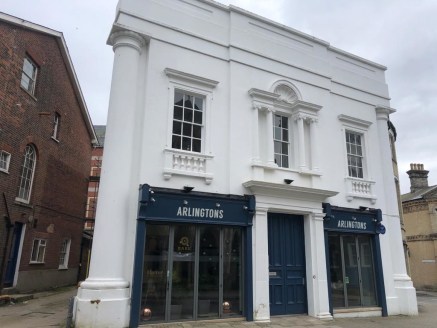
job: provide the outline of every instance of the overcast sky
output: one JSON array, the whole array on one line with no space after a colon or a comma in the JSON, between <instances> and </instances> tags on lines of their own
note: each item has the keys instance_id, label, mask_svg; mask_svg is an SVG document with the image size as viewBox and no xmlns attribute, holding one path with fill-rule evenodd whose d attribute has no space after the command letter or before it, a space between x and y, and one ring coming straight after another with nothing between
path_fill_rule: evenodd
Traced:
<instances>
[{"instance_id":1,"label":"overcast sky","mask_svg":"<svg viewBox=\"0 0 437 328\"><path fill-rule=\"evenodd\" d=\"M430 185L437 185L437 0L431 0L280 0L218 0L225 5L232 4L319 38L328 42L333 46L389 67L385 75L390 91L391 105L398 112L390 116L398 131L397 148L402 193L409 192L409 179L405 172L409 169L409 163L423 163L426 169L430 171L429 180ZM113 56L112 49L105 44L115 15L117 0L0 0L0 11L63 32L66 40L85 99L94 124L105 124L108 104Z\"/></svg>"}]
</instances>

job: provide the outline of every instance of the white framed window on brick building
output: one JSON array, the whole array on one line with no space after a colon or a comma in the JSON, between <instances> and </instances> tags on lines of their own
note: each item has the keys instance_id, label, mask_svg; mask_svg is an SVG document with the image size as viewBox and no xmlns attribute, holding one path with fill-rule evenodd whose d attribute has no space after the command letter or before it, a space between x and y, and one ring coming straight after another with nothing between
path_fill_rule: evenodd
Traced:
<instances>
[{"instance_id":1,"label":"white framed window on brick building","mask_svg":"<svg viewBox=\"0 0 437 328\"><path fill-rule=\"evenodd\" d=\"M373 123L365 120L344 115L339 115L338 119L342 122L343 146L345 150L345 172L346 176L345 179L347 192L346 197L349 202L356 198L369 199L373 205L376 201L376 196L374 193L374 182L371 177L371 171L370 162L367 155L369 151L366 143L368 130Z\"/></svg>"},{"instance_id":2,"label":"white framed window on brick building","mask_svg":"<svg viewBox=\"0 0 437 328\"><path fill-rule=\"evenodd\" d=\"M45 257L45 253L47 244L47 240L43 239L39 239L37 238L33 240L33 244L31 256L30 263L44 263Z\"/></svg>"},{"instance_id":3,"label":"white framed window on brick building","mask_svg":"<svg viewBox=\"0 0 437 328\"><path fill-rule=\"evenodd\" d=\"M71 239L64 239L62 242L60 250L59 263L59 269L67 269L68 267L69 254L70 252Z\"/></svg>"},{"instance_id":4,"label":"white framed window on brick building","mask_svg":"<svg viewBox=\"0 0 437 328\"><path fill-rule=\"evenodd\" d=\"M165 160L163 174L164 178L168 180L174 175L182 175L203 178L208 185L213 180L213 174L210 170L209 162L213 157L211 146L211 119L213 110L213 91L219 82L202 77L168 68L165 68L165 74L167 75L169 84L169 94L170 102L167 141L164 151L165 155Z\"/></svg>"},{"instance_id":5,"label":"white framed window on brick building","mask_svg":"<svg viewBox=\"0 0 437 328\"><path fill-rule=\"evenodd\" d=\"M54 114L53 121L53 127L52 136L51 136L55 141L59 141L59 135L61 119L61 115L59 113L55 112Z\"/></svg>"},{"instance_id":6,"label":"white framed window on brick building","mask_svg":"<svg viewBox=\"0 0 437 328\"><path fill-rule=\"evenodd\" d=\"M37 74L37 70L38 72L37 66L33 60L28 57L25 57L24 59L22 71L21 82L21 87L33 96L35 93L35 89Z\"/></svg>"},{"instance_id":7,"label":"white framed window on brick building","mask_svg":"<svg viewBox=\"0 0 437 328\"><path fill-rule=\"evenodd\" d=\"M0 151L0 171L7 173L9 172L9 166L10 162L11 154L5 151L1 150Z\"/></svg>"},{"instance_id":8,"label":"white framed window on brick building","mask_svg":"<svg viewBox=\"0 0 437 328\"><path fill-rule=\"evenodd\" d=\"M36 164L36 148L30 144L26 146L24 153L24 158L22 163L20 181L18 193L16 200L27 203L29 202L32 188L35 170Z\"/></svg>"}]
</instances>

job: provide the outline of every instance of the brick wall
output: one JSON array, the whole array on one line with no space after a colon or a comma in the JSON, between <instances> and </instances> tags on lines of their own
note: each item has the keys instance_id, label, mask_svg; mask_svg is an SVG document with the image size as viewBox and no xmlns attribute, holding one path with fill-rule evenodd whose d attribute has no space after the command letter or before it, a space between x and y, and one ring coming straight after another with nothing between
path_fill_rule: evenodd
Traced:
<instances>
[{"instance_id":1,"label":"brick wall","mask_svg":"<svg viewBox=\"0 0 437 328\"><path fill-rule=\"evenodd\" d=\"M87 190L91 156L91 138L80 110L79 103L56 37L6 23L0 21L0 149L12 153L9 174L0 171L0 190L5 193L11 216L11 220L26 223L26 229L20 271L48 269L57 269L61 244L64 238L72 238L69 266L78 268L81 236L87 196ZM37 151L37 159L32 191L29 204L21 204L15 200L17 195L24 149L29 142L33 144ZM38 66L35 95L31 95L21 88L20 83L24 56L29 56ZM47 238L46 259L44 264L29 264L33 240L37 237ZM58 141L51 139L55 112L61 117ZM0 221L6 211L5 202L0 198ZM4 245L0 245L0 254L2 254Z\"/></svg>"}]
</instances>

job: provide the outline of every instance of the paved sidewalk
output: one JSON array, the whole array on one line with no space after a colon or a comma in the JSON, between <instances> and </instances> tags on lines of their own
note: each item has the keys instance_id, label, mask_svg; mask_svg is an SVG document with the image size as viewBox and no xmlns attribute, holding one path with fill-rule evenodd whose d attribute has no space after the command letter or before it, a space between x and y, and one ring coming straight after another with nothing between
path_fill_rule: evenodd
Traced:
<instances>
[{"instance_id":1,"label":"paved sidewalk","mask_svg":"<svg viewBox=\"0 0 437 328\"><path fill-rule=\"evenodd\" d=\"M435 328L437 324L437 293L427 292L418 292L419 316L402 316L359 318L338 319L323 321L304 315L293 316L273 317L269 323L238 321L205 321L164 324L143 325L142 327L159 328L227 328L239 328L262 327L281 328L285 327L302 328L414 328ZM77 291L76 286L53 291L33 294L34 298L23 303L0 306L0 328L30 328L65 327L69 300Z\"/></svg>"}]
</instances>

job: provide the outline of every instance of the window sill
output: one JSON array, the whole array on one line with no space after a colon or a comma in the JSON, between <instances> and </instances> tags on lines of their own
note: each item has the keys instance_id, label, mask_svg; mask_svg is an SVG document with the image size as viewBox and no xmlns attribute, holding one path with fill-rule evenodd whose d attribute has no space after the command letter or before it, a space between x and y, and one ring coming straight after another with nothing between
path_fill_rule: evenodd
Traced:
<instances>
[{"instance_id":1,"label":"window sill","mask_svg":"<svg viewBox=\"0 0 437 328\"><path fill-rule=\"evenodd\" d=\"M63 271L68 270L68 267L66 266L59 266L58 269L59 271Z\"/></svg>"},{"instance_id":2,"label":"window sill","mask_svg":"<svg viewBox=\"0 0 437 328\"><path fill-rule=\"evenodd\" d=\"M165 158L165 162L163 172L164 179L169 180L174 175L182 175L187 176L204 178L206 184L210 184L213 179L213 174L209 172L209 167L208 162L215 156L198 153L175 149L166 148L164 150Z\"/></svg>"},{"instance_id":3,"label":"window sill","mask_svg":"<svg viewBox=\"0 0 437 328\"><path fill-rule=\"evenodd\" d=\"M37 98L31 93L26 89L24 88L20 85L21 89L29 96L35 101L37 101Z\"/></svg>"},{"instance_id":4,"label":"window sill","mask_svg":"<svg viewBox=\"0 0 437 328\"><path fill-rule=\"evenodd\" d=\"M33 207L30 203L29 205L29 201L22 199L17 197L16 199L15 197L15 204L18 205L29 208L33 208Z\"/></svg>"},{"instance_id":5,"label":"window sill","mask_svg":"<svg viewBox=\"0 0 437 328\"><path fill-rule=\"evenodd\" d=\"M0 169L0 172L7 174L9 174L9 171L8 170Z\"/></svg>"},{"instance_id":6,"label":"window sill","mask_svg":"<svg viewBox=\"0 0 437 328\"><path fill-rule=\"evenodd\" d=\"M43 265L46 263L44 262L36 262L30 261L29 264L32 265Z\"/></svg>"},{"instance_id":7,"label":"window sill","mask_svg":"<svg viewBox=\"0 0 437 328\"><path fill-rule=\"evenodd\" d=\"M376 195L373 194L374 185L375 183L374 181L357 178L347 177L345 179L347 193L346 194L346 198L348 202L352 202L351 201L356 198L365 199L371 200L371 204L375 204L377 199Z\"/></svg>"},{"instance_id":8,"label":"window sill","mask_svg":"<svg viewBox=\"0 0 437 328\"><path fill-rule=\"evenodd\" d=\"M277 166L276 164L272 165L261 163L252 163L252 167L256 167L265 169L270 170L282 171L289 172L297 173L303 175L318 176L322 176L322 174L319 170L301 169L297 169L281 167Z\"/></svg>"},{"instance_id":9,"label":"window sill","mask_svg":"<svg viewBox=\"0 0 437 328\"><path fill-rule=\"evenodd\" d=\"M57 143L61 142L53 136L51 136L51 139Z\"/></svg>"}]
</instances>

